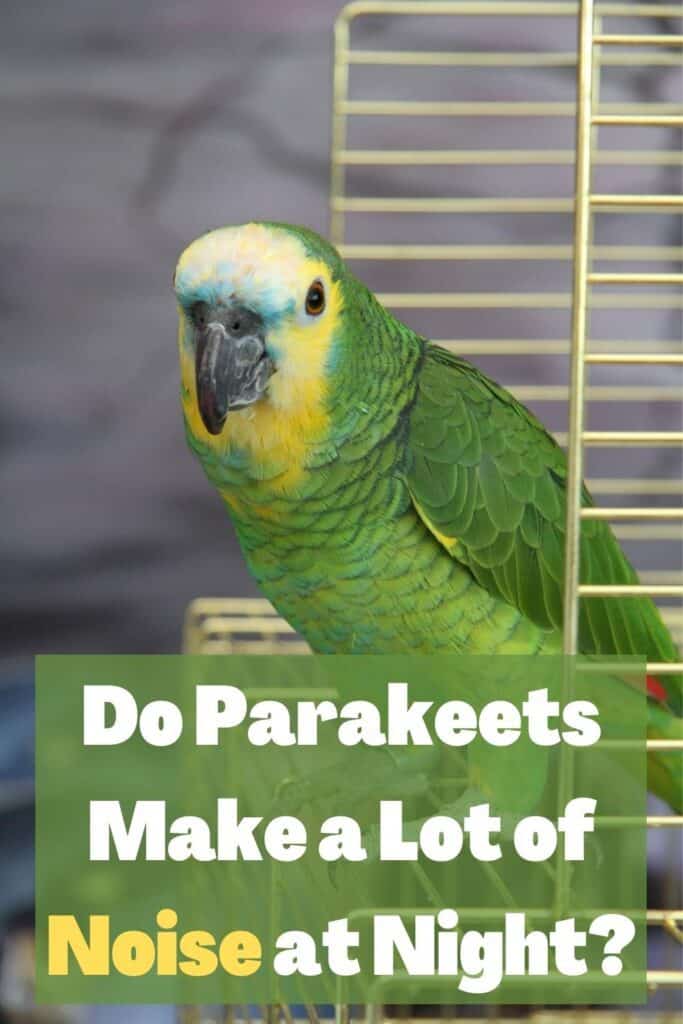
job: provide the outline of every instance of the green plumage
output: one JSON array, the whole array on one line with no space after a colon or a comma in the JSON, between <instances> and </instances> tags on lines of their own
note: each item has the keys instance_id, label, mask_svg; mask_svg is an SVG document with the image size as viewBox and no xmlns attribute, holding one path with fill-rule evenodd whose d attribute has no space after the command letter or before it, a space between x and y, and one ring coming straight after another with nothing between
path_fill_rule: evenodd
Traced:
<instances>
[{"instance_id":1,"label":"green plumage","mask_svg":"<svg viewBox=\"0 0 683 1024\"><path fill-rule=\"evenodd\" d=\"M427 519L458 542L454 555L484 588L515 607L542 629L561 632L564 540L566 508L566 460L563 452L532 414L467 362L430 344L418 381L416 402L410 416L409 447L412 457L406 480L412 497ZM648 598L590 598L582 600L579 647L583 653L612 654L645 654L650 661L676 661L676 649L653 602ZM639 581L605 520L584 520L581 535L580 578L586 584L633 584ZM453 493L434 493L433 480L452 479L446 471L458 467ZM671 708L680 714L680 680L672 678ZM584 488L583 505L593 504Z\"/></svg>"},{"instance_id":2,"label":"green plumage","mask_svg":"<svg viewBox=\"0 0 683 1024\"><path fill-rule=\"evenodd\" d=\"M566 456L534 416L505 391L464 360L428 342L397 321L345 267L333 249L309 232L296 234L317 258L323 258L342 289L343 307L327 366L329 430L325 439L312 441L301 480L292 493L281 493L276 466L271 480L235 450L220 457L190 436L210 478L223 494L237 494L231 510L244 555L265 594L318 652L394 653L398 652L557 653L561 650L563 558L566 505ZM583 653L646 655L649 661L677 661L678 654L653 602L645 597L583 599L580 621L580 648ZM620 584L638 581L605 520L587 520L582 523L581 580L585 583ZM652 706L653 735L683 736L681 677L665 676L669 710ZM680 756L668 754L653 765L652 783L670 803L681 806Z\"/></svg>"}]
</instances>

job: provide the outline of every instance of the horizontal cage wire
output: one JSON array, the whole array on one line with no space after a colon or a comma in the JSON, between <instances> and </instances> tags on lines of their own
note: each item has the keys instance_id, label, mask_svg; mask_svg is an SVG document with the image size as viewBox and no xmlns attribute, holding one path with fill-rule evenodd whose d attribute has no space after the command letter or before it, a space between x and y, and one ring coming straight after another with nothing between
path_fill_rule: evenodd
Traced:
<instances>
[{"instance_id":1,"label":"horizontal cage wire","mask_svg":"<svg viewBox=\"0 0 683 1024\"><path fill-rule=\"evenodd\" d=\"M655 68L662 82L679 73L683 41L680 5L607 3L503 2L361 2L345 6L336 24L331 157L331 240L380 299L421 333L477 362L538 413L568 452L574 484L572 545L585 518L607 518L639 571L639 587L583 586L570 552L567 581L570 652L579 600L594 595L651 594L678 644L683 644L683 485L680 472L682 369L683 200L681 194L683 104L631 96L634 68ZM187 653L303 654L310 649L265 599L198 599L189 606L183 645ZM632 1012L530 1010L526 1018L539 1024L628 1022L644 1019ZM234 1022L294 1020L290 1006L227 1007L211 1018ZM683 911L669 906L646 910L647 927L683 941ZM675 875L683 817L650 813L648 827L673 839L669 852ZM651 993L683 989L683 971L677 961L647 973ZM379 1005L357 1009L340 1002L335 1011L338 1024L359 1016L390 1022ZM576 486L583 469L598 507L580 511ZM649 1010L647 1021L672 1021L670 1013ZM649 665L654 674L683 670L680 665ZM573 219L576 159L579 163L577 218ZM304 1007L309 1024L320 1024L316 1007ZM186 1009L187 1022L206 1019L196 1007ZM576 70L580 60L584 97L576 95ZM489 1019L507 1020L490 1007ZM498 47L503 31L510 47Z\"/></svg>"}]
</instances>

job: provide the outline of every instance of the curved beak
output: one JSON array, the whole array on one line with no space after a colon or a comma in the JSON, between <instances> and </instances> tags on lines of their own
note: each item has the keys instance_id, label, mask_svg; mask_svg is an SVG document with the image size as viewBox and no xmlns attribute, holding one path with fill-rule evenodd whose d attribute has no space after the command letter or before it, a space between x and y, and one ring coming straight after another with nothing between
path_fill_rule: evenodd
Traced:
<instances>
[{"instance_id":1,"label":"curved beak","mask_svg":"<svg viewBox=\"0 0 683 1024\"><path fill-rule=\"evenodd\" d=\"M266 353L264 336L260 319L248 311L233 308L222 312L221 316L211 320L205 328L197 329L195 340L195 363L197 399L200 415L208 432L214 435L220 434L229 411L251 405L263 396L275 366Z\"/></svg>"}]
</instances>

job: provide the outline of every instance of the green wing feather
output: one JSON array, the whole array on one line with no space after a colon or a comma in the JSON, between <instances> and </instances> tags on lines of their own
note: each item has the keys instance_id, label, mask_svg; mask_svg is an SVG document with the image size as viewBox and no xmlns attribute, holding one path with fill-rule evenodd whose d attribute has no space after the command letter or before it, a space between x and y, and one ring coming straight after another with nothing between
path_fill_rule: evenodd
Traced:
<instances>
[{"instance_id":1,"label":"green wing feather","mask_svg":"<svg viewBox=\"0 0 683 1024\"><path fill-rule=\"evenodd\" d=\"M424 522L454 558L466 566L481 585L513 605L541 628L561 631L566 492L566 462L564 453L535 417L507 392L465 361L437 346L428 345L410 418L407 482L413 503ZM587 654L645 654L650 661L676 661L678 653L654 603L648 597L596 598L582 599L579 629L580 650ZM637 575L621 550L608 524L602 520L583 520L580 555L580 582L591 584L637 584ZM664 680L673 712L681 715L683 679L669 675ZM584 487L583 505L593 504Z\"/></svg>"}]
</instances>

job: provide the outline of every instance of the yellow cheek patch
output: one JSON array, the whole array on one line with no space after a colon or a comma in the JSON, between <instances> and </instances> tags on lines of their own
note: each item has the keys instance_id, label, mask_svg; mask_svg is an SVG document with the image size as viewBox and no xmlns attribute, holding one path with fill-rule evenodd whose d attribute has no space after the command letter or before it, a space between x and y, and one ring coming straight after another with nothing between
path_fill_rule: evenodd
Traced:
<instances>
[{"instance_id":1,"label":"yellow cheek patch","mask_svg":"<svg viewBox=\"0 0 683 1024\"><path fill-rule=\"evenodd\" d=\"M190 431L204 445L220 454L229 454L231 449L246 453L249 459L251 477L267 479L269 488L285 493L296 489L305 472L308 454L315 444L325 439L329 430L329 418L326 406L327 389L326 364L333 338L342 311L341 290L337 283L330 283L326 266L322 261L308 260L302 280L306 284L298 305L302 309L307 287L317 276L325 282L326 308L319 318L303 318L299 313L287 319L281 327L269 334L268 341L275 355L277 370L270 381L267 395L253 405L230 413L220 434L212 435L206 431L199 414L196 394L194 362L190 347L183 342L183 315L181 311L180 354L185 415Z\"/></svg>"}]
</instances>

